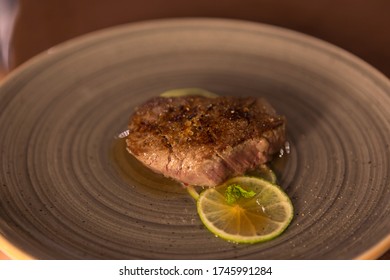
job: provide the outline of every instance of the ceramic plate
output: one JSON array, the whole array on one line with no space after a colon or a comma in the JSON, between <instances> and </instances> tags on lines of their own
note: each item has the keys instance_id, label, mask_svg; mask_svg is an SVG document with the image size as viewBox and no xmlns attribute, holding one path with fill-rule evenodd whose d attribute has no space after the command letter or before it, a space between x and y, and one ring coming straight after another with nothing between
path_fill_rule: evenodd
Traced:
<instances>
[{"instance_id":1,"label":"ceramic plate","mask_svg":"<svg viewBox=\"0 0 390 280\"><path fill-rule=\"evenodd\" d=\"M384 76L358 58L332 45L299 33L275 27L247 22L212 19L173 19L132 24L102 31L62 44L33 59L9 76L0 87L0 140L1 154L0 177L0 245L12 258L63 259L334 259L375 258L390 248L390 83ZM266 97L279 113L286 116L291 153L284 162L276 167L280 184L291 198L295 208L294 218L288 229L279 237L269 242L252 245L232 244L217 238L205 229L198 218L194 201L179 185L151 173L129 157L124 150L123 143L114 137L126 128L129 117L136 106L166 90L182 87L199 87L223 95Z\"/></svg>"}]
</instances>

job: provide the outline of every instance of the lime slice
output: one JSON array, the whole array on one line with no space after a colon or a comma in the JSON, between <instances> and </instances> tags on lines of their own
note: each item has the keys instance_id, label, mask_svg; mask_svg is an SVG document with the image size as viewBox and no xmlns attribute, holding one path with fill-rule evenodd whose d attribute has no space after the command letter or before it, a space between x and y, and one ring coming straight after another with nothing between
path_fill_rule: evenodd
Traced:
<instances>
[{"instance_id":1,"label":"lime slice","mask_svg":"<svg viewBox=\"0 0 390 280\"><path fill-rule=\"evenodd\" d=\"M185 187L187 191L194 200L198 200L200 194L203 190L203 188L201 187L197 187L190 185L186 186Z\"/></svg>"},{"instance_id":2,"label":"lime slice","mask_svg":"<svg viewBox=\"0 0 390 280\"><path fill-rule=\"evenodd\" d=\"M161 97L165 97L170 98L186 96L202 96L212 98L218 97L218 95L216 94L200 88L178 88L180 89L175 89L164 92L160 94Z\"/></svg>"},{"instance_id":3,"label":"lime slice","mask_svg":"<svg viewBox=\"0 0 390 280\"><path fill-rule=\"evenodd\" d=\"M265 164L263 164L257 169L248 173L247 175L261 178L271 183L276 184L277 180L277 178L274 172ZM198 200L200 194L204 189L203 187L188 185L187 186L183 186L185 187L187 191L194 200Z\"/></svg>"},{"instance_id":4,"label":"lime slice","mask_svg":"<svg viewBox=\"0 0 390 280\"><path fill-rule=\"evenodd\" d=\"M208 230L217 236L227 240L239 243L254 243L266 241L274 238L281 234L287 227L293 218L293 207L291 201L285 192L278 186L263 179L252 177L234 177L218 187L208 189L200 193L197 203L197 209L201 220ZM227 203L226 196L228 188L237 185L247 193L253 193L252 197L240 197L232 203Z\"/></svg>"},{"instance_id":5,"label":"lime slice","mask_svg":"<svg viewBox=\"0 0 390 280\"><path fill-rule=\"evenodd\" d=\"M274 172L271 168L269 168L267 164L262 164L256 169L247 173L246 175L250 176L257 177L261 178L274 184L278 183L277 182L277 178Z\"/></svg>"}]
</instances>

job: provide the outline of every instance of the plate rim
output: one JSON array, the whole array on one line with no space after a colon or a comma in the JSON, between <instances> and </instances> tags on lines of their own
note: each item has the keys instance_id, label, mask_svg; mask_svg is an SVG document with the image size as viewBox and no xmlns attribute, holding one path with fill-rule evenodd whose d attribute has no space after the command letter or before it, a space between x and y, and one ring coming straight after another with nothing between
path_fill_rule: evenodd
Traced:
<instances>
[{"instance_id":1,"label":"plate rim","mask_svg":"<svg viewBox=\"0 0 390 280\"><path fill-rule=\"evenodd\" d=\"M272 31L302 40L308 43L314 44L335 54L342 55L344 59L349 60L354 63L358 64L374 76L390 87L390 79L381 71L360 57L337 45L325 40L306 33L285 27L256 21L232 18L214 17L178 17L176 18L168 18L150 19L120 24L107 27L76 36L54 45L51 47L38 53L11 70L0 82L0 88L15 76L37 63L56 53L65 51L96 39L102 38L107 36L111 33L119 33L137 29L147 29L156 26L179 24L184 24L188 25L193 24L202 25L213 24L217 24L225 26L229 25L243 28L260 29Z\"/></svg>"}]
</instances>

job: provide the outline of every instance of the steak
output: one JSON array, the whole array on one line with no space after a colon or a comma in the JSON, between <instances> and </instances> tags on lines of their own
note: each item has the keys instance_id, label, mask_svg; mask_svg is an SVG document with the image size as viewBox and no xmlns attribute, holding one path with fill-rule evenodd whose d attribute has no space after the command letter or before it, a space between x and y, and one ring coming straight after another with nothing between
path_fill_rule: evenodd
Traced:
<instances>
[{"instance_id":1,"label":"steak","mask_svg":"<svg viewBox=\"0 0 390 280\"><path fill-rule=\"evenodd\" d=\"M265 99L250 97L246 98L224 97L211 98L198 96L186 96L173 98L157 97L151 99L139 107L131 117L129 123L129 134L126 140L128 151L146 166L156 172L185 184L209 187L216 186L231 177L241 175L271 160L274 154L278 153L285 143L285 118L276 114L274 110Z\"/></svg>"}]
</instances>

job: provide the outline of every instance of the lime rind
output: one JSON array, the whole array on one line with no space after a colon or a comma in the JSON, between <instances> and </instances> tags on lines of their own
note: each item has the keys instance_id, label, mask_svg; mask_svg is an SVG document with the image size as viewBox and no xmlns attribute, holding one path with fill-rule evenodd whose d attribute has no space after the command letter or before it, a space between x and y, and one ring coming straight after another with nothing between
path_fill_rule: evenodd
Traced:
<instances>
[{"instance_id":1,"label":"lime rind","mask_svg":"<svg viewBox=\"0 0 390 280\"><path fill-rule=\"evenodd\" d=\"M218 97L218 95L212 92L199 88L180 88L176 89L170 90L164 92L159 95L162 97L171 98L187 96L201 96L210 98L214 98Z\"/></svg>"},{"instance_id":2,"label":"lime rind","mask_svg":"<svg viewBox=\"0 0 390 280\"><path fill-rule=\"evenodd\" d=\"M249 177L256 177L261 178L274 184L277 184L277 177L274 171L266 164L262 164L256 169L251 171L246 174Z\"/></svg>"},{"instance_id":3,"label":"lime rind","mask_svg":"<svg viewBox=\"0 0 390 280\"><path fill-rule=\"evenodd\" d=\"M187 186L185 187L189 195L196 201L199 199L199 195L200 195L198 191L196 190L194 186Z\"/></svg>"},{"instance_id":4,"label":"lime rind","mask_svg":"<svg viewBox=\"0 0 390 280\"><path fill-rule=\"evenodd\" d=\"M275 173L266 165L262 165L253 175L247 176L245 177L251 177L260 178L274 184L276 184L277 180ZM205 189L204 188L190 185L189 186L185 186L185 187L187 191L194 200L198 200L200 192L201 192Z\"/></svg>"}]
</instances>

